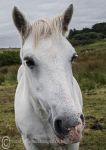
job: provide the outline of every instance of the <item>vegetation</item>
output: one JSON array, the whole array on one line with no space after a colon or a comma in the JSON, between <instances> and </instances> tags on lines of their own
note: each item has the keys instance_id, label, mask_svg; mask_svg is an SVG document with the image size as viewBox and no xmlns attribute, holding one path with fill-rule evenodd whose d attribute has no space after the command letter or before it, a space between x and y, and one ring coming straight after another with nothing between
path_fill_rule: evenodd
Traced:
<instances>
[{"instance_id":1,"label":"vegetation","mask_svg":"<svg viewBox=\"0 0 106 150\"><path fill-rule=\"evenodd\" d=\"M17 78L16 76L17 72L19 66L17 65L13 65L11 66L7 67L9 66L0 67L0 85L12 85L16 84Z\"/></svg>"},{"instance_id":2,"label":"vegetation","mask_svg":"<svg viewBox=\"0 0 106 150\"><path fill-rule=\"evenodd\" d=\"M102 86L105 86L106 84L106 67L105 63L106 55L106 39L103 40L92 44L81 46L77 46L76 48L78 52L79 56L78 61L79 62L74 64L74 68L75 76L79 82L80 85L82 90L85 91L96 89Z\"/></svg>"},{"instance_id":3,"label":"vegetation","mask_svg":"<svg viewBox=\"0 0 106 150\"><path fill-rule=\"evenodd\" d=\"M75 76L78 81L81 88L83 94L84 104L84 111L86 122L86 124L84 132L84 137L81 142L80 149L81 150L106 150L106 133L105 135L106 129L106 107L105 109L106 103L106 60L106 40L105 38L98 40L94 38L94 41L89 44L81 44L76 46L76 50L79 56L78 60L74 63L73 64L73 71ZM19 50L17 49L1 49L0 52L0 141L1 143L3 135L4 136L9 136L11 141L10 148L12 150L24 150L23 144L20 135L17 130L15 125L14 112L14 96L17 82L16 80L16 76L18 68L20 63L19 54ZM96 25L96 27L92 27L92 30L95 30L95 34L98 30L98 26L100 25ZM88 31L88 33L92 34L91 29L82 29ZM97 33L101 34L105 34L101 32L103 31ZM1 148L2 150L1 144L0 142L0 150Z\"/></svg>"},{"instance_id":4,"label":"vegetation","mask_svg":"<svg viewBox=\"0 0 106 150\"><path fill-rule=\"evenodd\" d=\"M19 50L17 49L11 49L13 50L9 49L8 50L6 49L1 49L0 52L0 67L8 65L9 66L15 64L13 65L18 64L20 64L19 54Z\"/></svg>"},{"instance_id":5,"label":"vegetation","mask_svg":"<svg viewBox=\"0 0 106 150\"><path fill-rule=\"evenodd\" d=\"M70 32L68 38L70 42L74 45L80 45L78 44L83 45L93 43L96 41L106 38L106 23L100 23L93 25L91 29L87 28L83 28L82 30L75 30L77 29L70 30Z\"/></svg>"}]
</instances>

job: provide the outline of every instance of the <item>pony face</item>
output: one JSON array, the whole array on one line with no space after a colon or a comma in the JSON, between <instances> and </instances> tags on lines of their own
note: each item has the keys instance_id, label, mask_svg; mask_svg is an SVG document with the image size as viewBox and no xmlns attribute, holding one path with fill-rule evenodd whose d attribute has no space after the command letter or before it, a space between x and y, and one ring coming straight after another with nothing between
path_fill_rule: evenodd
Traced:
<instances>
[{"instance_id":1,"label":"pony face","mask_svg":"<svg viewBox=\"0 0 106 150\"><path fill-rule=\"evenodd\" d=\"M14 22L18 30L21 35L22 41L22 47L20 53L22 62L23 70L23 75L25 88L28 92L27 99L33 99L33 102L37 104L44 113L40 114L42 118L46 118L51 126L55 135L64 143L78 142L80 139L84 121L82 112L82 108L79 99L79 94L77 88L78 88L74 80L72 70L72 63L73 59L77 57L76 51L72 46L66 39L65 34L67 32L69 23L71 19L73 11L73 7L74 6L70 5L63 15L53 18L54 19L39 20L30 24L25 18L21 12L15 7L13 11L13 16Z\"/></svg>"}]
</instances>

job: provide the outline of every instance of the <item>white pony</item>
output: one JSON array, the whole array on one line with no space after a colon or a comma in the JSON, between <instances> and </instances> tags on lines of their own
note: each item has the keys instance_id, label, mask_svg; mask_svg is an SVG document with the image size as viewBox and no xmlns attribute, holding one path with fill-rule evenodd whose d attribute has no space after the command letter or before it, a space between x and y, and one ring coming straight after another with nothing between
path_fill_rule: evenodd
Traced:
<instances>
[{"instance_id":1,"label":"white pony","mask_svg":"<svg viewBox=\"0 0 106 150\"><path fill-rule=\"evenodd\" d=\"M68 8L63 15L50 19L40 20L36 21L31 24L27 21L23 15L18 9L19 8L14 7L13 12L13 19L16 26L21 36L22 40L22 47L20 51L20 55L22 63L19 69L18 74L18 84L15 96L15 118L17 127L19 130L26 150L51 150L55 149L60 150L79 150L79 142L81 138L82 132L84 125L84 119L82 111L82 97L80 89L78 84L76 80L73 76L72 69L72 62L77 55L75 50L65 37L65 33L67 32L68 28L73 12L73 5L71 4Z\"/></svg>"}]
</instances>

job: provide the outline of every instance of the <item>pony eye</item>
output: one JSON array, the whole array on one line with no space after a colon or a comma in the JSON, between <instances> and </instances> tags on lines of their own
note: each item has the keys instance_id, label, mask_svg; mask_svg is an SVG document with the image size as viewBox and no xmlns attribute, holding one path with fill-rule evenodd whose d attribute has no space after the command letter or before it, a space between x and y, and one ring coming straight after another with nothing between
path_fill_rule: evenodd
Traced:
<instances>
[{"instance_id":1,"label":"pony eye","mask_svg":"<svg viewBox=\"0 0 106 150\"><path fill-rule=\"evenodd\" d=\"M35 62L34 62L33 58L29 57L25 57L24 60L25 60L28 67L33 68L35 66Z\"/></svg>"},{"instance_id":2,"label":"pony eye","mask_svg":"<svg viewBox=\"0 0 106 150\"><path fill-rule=\"evenodd\" d=\"M76 53L72 56L71 61L72 63L78 56Z\"/></svg>"}]
</instances>

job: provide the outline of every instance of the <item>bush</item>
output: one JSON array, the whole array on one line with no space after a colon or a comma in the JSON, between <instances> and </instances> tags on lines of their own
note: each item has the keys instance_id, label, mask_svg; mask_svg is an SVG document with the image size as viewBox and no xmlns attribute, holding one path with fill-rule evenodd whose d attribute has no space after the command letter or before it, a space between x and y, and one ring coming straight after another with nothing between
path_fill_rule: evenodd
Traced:
<instances>
[{"instance_id":1,"label":"bush","mask_svg":"<svg viewBox=\"0 0 106 150\"><path fill-rule=\"evenodd\" d=\"M0 53L0 67L3 66L9 65L8 66L10 65L19 64L20 64L19 51L11 51L5 50L1 52Z\"/></svg>"},{"instance_id":2,"label":"bush","mask_svg":"<svg viewBox=\"0 0 106 150\"><path fill-rule=\"evenodd\" d=\"M89 33L84 33L76 34L71 38L68 40L74 45L79 45L79 44L83 45L92 43L96 41L97 40L105 38L103 37L105 36L101 33L91 32L87 32Z\"/></svg>"},{"instance_id":3,"label":"bush","mask_svg":"<svg viewBox=\"0 0 106 150\"><path fill-rule=\"evenodd\" d=\"M106 23L105 22L103 23L98 23L92 26L92 30L95 32L104 34L106 38Z\"/></svg>"},{"instance_id":4,"label":"bush","mask_svg":"<svg viewBox=\"0 0 106 150\"><path fill-rule=\"evenodd\" d=\"M95 41L106 38L106 23L99 23L94 25L93 25L91 29L89 28L84 28L81 30L75 30L77 29L70 30L68 37L68 40L74 45L80 45L78 44L82 45L94 43Z\"/></svg>"}]
</instances>

